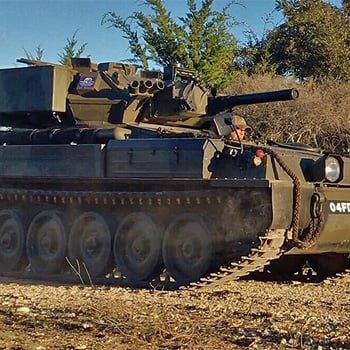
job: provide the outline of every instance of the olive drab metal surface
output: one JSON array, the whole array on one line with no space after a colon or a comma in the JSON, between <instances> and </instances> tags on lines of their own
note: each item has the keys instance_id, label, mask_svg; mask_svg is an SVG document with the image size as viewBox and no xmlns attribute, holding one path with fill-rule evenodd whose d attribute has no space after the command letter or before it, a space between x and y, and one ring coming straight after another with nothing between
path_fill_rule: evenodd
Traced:
<instances>
[{"instance_id":1,"label":"olive drab metal surface","mask_svg":"<svg viewBox=\"0 0 350 350\"><path fill-rule=\"evenodd\" d=\"M37 66L22 68L0 69L0 112L7 113L48 112L66 112L66 100L68 88L72 81L73 73L71 69L67 67L59 66Z\"/></svg>"},{"instance_id":2,"label":"olive drab metal surface","mask_svg":"<svg viewBox=\"0 0 350 350\"><path fill-rule=\"evenodd\" d=\"M94 64L87 58L72 59L72 66L63 66L45 62L20 59L28 67L0 69L0 274L13 275L17 278L42 278L58 281L88 281L137 287L166 288L213 288L257 271L275 277L292 278L295 273L302 273L304 265L311 267L318 278L333 276L349 269L350 237L350 159L344 155L327 153L299 143L275 143L259 144L243 140L232 140L227 137L238 125L232 125L232 110L236 105L295 100L299 92L294 89L226 96L211 96L193 71L180 67L165 67L163 72L139 71L136 66L113 62Z\"/></svg>"}]
</instances>

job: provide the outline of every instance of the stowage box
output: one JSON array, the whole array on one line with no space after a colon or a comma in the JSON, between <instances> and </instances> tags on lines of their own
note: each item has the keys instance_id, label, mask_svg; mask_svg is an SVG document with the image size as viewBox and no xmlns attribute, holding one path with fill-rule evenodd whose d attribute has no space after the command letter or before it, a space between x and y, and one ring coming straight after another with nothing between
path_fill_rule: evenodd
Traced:
<instances>
[{"instance_id":1,"label":"stowage box","mask_svg":"<svg viewBox=\"0 0 350 350\"><path fill-rule=\"evenodd\" d=\"M210 178L211 173L208 167L215 152L222 142L215 140L209 140L202 138L173 138L169 139L163 138L157 139L144 139L114 140L109 142L107 148L107 177L132 177L185 178Z\"/></svg>"},{"instance_id":2,"label":"stowage box","mask_svg":"<svg viewBox=\"0 0 350 350\"><path fill-rule=\"evenodd\" d=\"M88 178L103 177L104 171L104 164L103 152L100 148L100 145L94 145L4 145L0 146L0 176L25 177L71 177Z\"/></svg>"},{"instance_id":3,"label":"stowage box","mask_svg":"<svg viewBox=\"0 0 350 350\"><path fill-rule=\"evenodd\" d=\"M73 76L72 71L69 67L57 66L35 66L31 67L2 69L0 71L0 113L39 112L45 112L49 111L62 112L66 112L66 100L68 88Z\"/></svg>"}]
</instances>

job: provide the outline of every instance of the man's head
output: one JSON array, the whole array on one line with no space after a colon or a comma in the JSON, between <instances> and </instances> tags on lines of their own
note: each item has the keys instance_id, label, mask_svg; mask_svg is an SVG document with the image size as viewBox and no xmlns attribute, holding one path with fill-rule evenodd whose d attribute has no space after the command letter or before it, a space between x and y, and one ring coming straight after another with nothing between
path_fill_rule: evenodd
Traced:
<instances>
[{"instance_id":1,"label":"man's head","mask_svg":"<svg viewBox=\"0 0 350 350\"><path fill-rule=\"evenodd\" d=\"M252 128L249 126L247 124L244 118L238 115L236 115L234 114L231 119L232 119L232 124L234 128L230 134L229 135L229 139L236 140L243 140L245 135L246 130L247 131L250 131Z\"/></svg>"}]
</instances>

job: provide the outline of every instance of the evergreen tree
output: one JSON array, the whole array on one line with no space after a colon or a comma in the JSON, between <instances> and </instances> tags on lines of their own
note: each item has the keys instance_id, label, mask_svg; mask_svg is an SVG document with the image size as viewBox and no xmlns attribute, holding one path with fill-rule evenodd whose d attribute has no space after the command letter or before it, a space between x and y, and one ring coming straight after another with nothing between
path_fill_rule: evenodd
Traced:
<instances>
[{"instance_id":1,"label":"evergreen tree","mask_svg":"<svg viewBox=\"0 0 350 350\"><path fill-rule=\"evenodd\" d=\"M67 43L64 47L63 52L62 54L58 54L59 58L59 63L63 64L64 65L71 65L71 58L78 57L80 57L83 53L84 52L87 45L87 43L82 44L79 48L77 48L78 42L78 40L76 36L77 35L77 31L76 30L71 38L67 38Z\"/></svg>"},{"instance_id":2,"label":"evergreen tree","mask_svg":"<svg viewBox=\"0 0 350 350\"><path fill-rule=\"evenodd\" d=\"M25 49L24 50L25 54L27 59L41 61L43 56L44 51L45 50L41 48L39 44L35 49L35 52L33 53L30 52Z\"/></svg>"},{"instance_id":3,"label":"evergreen tree","mask_svg":"<svg viewBox=\"0 0 350 350\"><path fill-rule=\"evenodd\" d=\"M233 62L233 57L237 47L237 41L230 31L230 27L234 22L228 11L230 4L223 7L222 11L215 11L211 8L214 0L203 0L199 8L194 0L187 0L188 12L184 17L180 17L177 22L171 17L171 13L167 11L161 0L144 0L151 11L150 15L143 12L135 12L129 17L125 19L113 12L109 12L102 18L102 23L121 30L128 41L130 50L133 56L129 61L135 63L141 63L144 69L149 67L149 60L163 66L177 64L197 71L208 87L223 87L227 82L231 81L235 73ZM136 18L135 29L132 24Z\"/></svg>"}]
</instances>

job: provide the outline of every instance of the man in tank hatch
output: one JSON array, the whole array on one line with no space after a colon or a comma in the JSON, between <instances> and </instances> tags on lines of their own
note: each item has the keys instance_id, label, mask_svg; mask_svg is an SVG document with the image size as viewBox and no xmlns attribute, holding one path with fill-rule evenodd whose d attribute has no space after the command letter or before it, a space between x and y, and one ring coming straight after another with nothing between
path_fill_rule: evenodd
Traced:
<instances>
[{"instance_id":1,"label":"man in tank hatch","mask_svg":"<svg viewBox=\"0 0 350 350\"><path fill-rule=\"evenodd\" d=\"M242 141L245 137L245 132L247 131L251 131L252 129L246 122L244 118L236 114L233 114L231 119L232 121L233 130L231 131L227 137L228 139L233 140Z\"/></svg>"}]
</instances>

